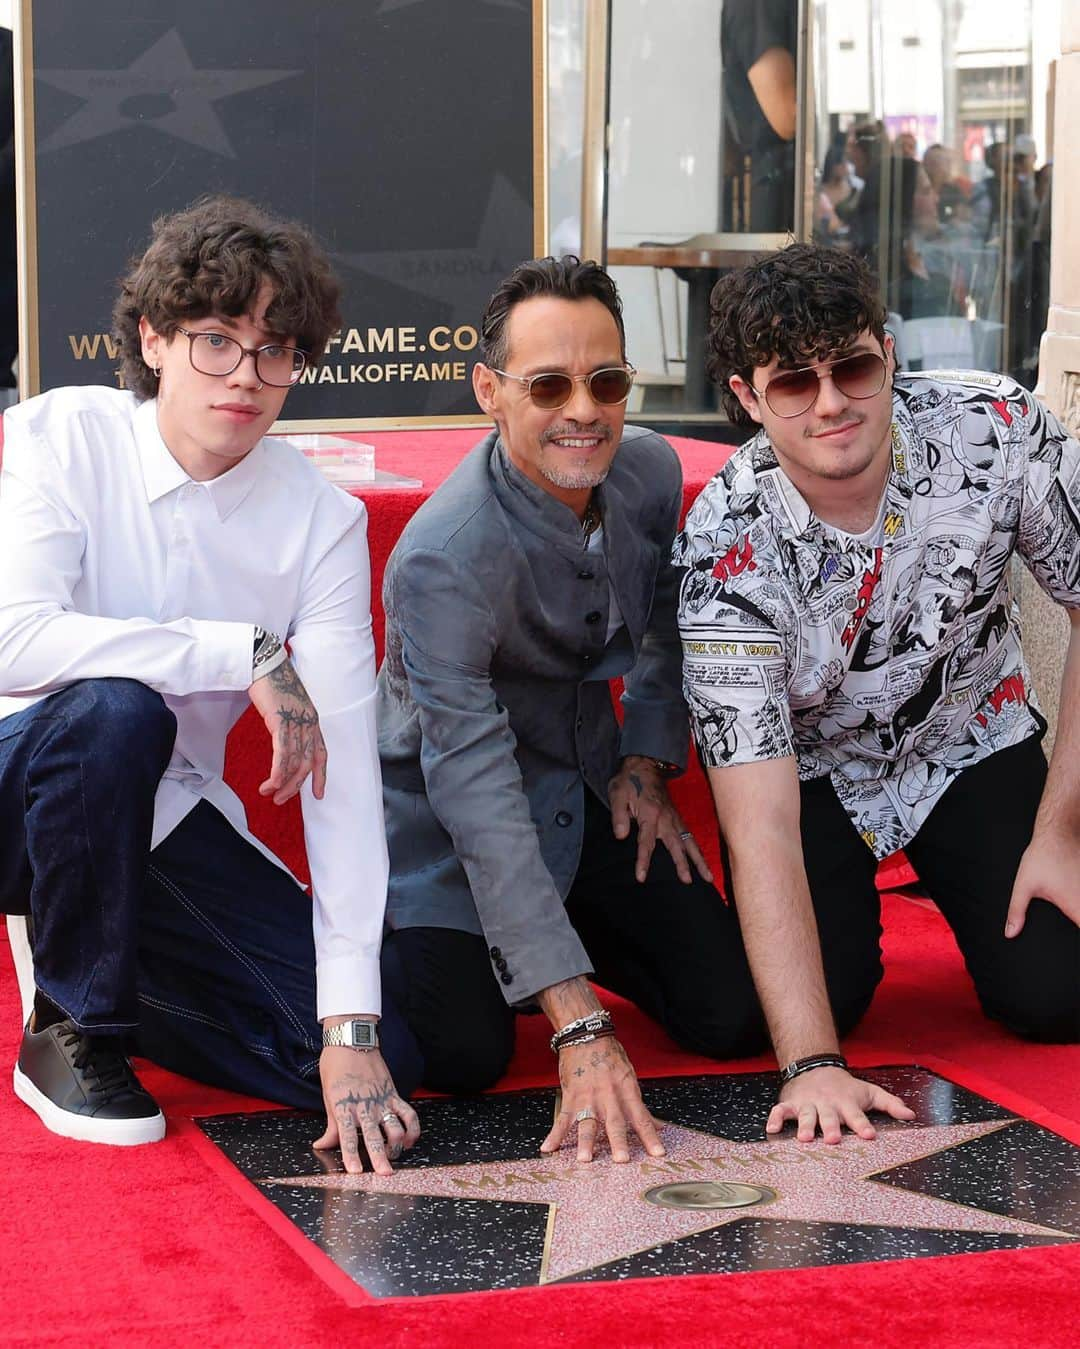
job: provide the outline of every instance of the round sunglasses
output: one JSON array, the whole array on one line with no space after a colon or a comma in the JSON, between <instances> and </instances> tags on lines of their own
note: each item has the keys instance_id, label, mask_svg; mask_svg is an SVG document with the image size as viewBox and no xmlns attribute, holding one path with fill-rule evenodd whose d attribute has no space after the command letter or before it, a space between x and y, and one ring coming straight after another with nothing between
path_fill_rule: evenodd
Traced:
<instances>
[{"instance_id":1,"label":"round sunglasses","mask_svg":"<svg viewBox=\"0 0 1080 1349\"><path fill-rule=\"evenodd\" d=\"M844 396L857 400L870 398L881 392L886 382L888 368L884 357L872 352L861 352L820 365L778 373L771 378L763 391L748 385L755 397L763 401L775 415L783 419L793 418L809 410L817 400L821 376L827 373L836 387Z\"/></svg>"},{"instance_id":2,"label":"round sunglasses","mask_svg":"<svg viewBox=\"0 0 1080 1349\"><path fill-rule=\"evenodd\" d=\"M563 373L547 372L529 376L517 376L490 366L495 374L519 383L537 407L546 410L556 410L566 405L571 399L575 382L583 382L595 404L607 406L621 404L628 398L636 371L631 365L598 369L584 376L573 376Z\"/></svg>"}]
</instances>

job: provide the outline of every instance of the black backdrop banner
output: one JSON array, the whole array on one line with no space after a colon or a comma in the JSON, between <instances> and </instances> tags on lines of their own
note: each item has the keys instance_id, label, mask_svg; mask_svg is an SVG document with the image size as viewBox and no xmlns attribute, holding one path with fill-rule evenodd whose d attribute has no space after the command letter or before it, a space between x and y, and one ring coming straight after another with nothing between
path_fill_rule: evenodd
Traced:
<instances>
[{"instance_id":1,"label":"black backdrop banner","mask_svg":"<svg viewBox=\"0 0 1080 1349\"><path fill-rule=\"evenodd\" d=\"M470 384L480 313L495 284L517 263L543 247L544 0L184 0L21 0L16 27L21 80L20 195L22 340L20 356L24 396L64 384L116 383L118 362L109 324L117 279L148 241L151 221L209 192L233 192L307 225L328 250L343 284L343 327L323 362L289 395L287 429L338 429L478 420Z\"/></svg>"}]
</instances>

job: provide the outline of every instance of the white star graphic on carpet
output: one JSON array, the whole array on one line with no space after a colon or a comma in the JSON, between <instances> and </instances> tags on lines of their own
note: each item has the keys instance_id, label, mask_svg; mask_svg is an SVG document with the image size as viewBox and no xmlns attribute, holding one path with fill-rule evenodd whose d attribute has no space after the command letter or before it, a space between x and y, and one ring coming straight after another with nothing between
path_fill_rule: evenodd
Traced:
<instances>
[{"instance_id":1,"label":"white star graphic on carpet","mask_svg":"<svg viewBox=\"0 0 1080 1349\"><path fill-rule=\"evenodd\" d=\"M124 69L51 69L34 72L42 82L87 101L38 146L39 152L52 151L136 127L150 128L223 157L237 158L213 104L218 100L299 75L301 70L260 70L195 68L178 32L172 28ZM160 100L163 110L156 114L123 105L137 99Z\"/></svg>"},{"instance_id":2,"label":"white star graphic on carpet","mask_svg":"<svg viewBox=\"0 0 1080 1349\"><path fill-rule=\"evenodd\" d=\"M929 1127L884 1127L872 1143L848 1137L839 1145L801 1144L792 1139L740 1144L706 1132L668 1124L661 1131L668 1156L652 1160L635 1144L628 1164L616 1165L604 1156L589 1164L567 1159L567 1151L552 1157L531 1156L504 1161L399 1169L390 1177L336 1174L302 1178L276 1178L267 1183L377 1193L541 1203L549 1206L548 1232L540 1283L552 1282L691 1235L749 1218L1061 1237L1070 1241L1072 1234L874 1181L878 1173L994 1133L1013 1121ZM687 1181L740 1183L765 1187L777 1197L748 1209L664 1209L645 1199L645 1193L658 1186Z\"/></svg>"}]
</instances>

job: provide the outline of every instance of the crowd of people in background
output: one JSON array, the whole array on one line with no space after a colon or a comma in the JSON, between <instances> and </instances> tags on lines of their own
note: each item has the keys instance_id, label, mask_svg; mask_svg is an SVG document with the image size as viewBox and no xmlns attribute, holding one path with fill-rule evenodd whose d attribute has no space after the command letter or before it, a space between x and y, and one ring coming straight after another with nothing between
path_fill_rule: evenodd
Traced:
<instances>
[{"instance_id":1,"label":"crowd of people in background","mask_svg":"<svg viewBox=\"0 0 1080 1349\"><path fill-rule=\"evenodd\" d=\"M889 310L903 321L952 316L979 322L980 342L972 353L984 363L1002 367L1027 387L1033 386L1037 370L1038 346L1048 307L1052 164L1036 169L1037 146L1026 132L987 145L981 168L963 163L957 152L944 144L932 144L920 155L915 135L904 131L892 139L881 121L867 121L837 133L825 154L816 191L815 239L861 254L880 276Z\"/></svg>"}]
</instances>

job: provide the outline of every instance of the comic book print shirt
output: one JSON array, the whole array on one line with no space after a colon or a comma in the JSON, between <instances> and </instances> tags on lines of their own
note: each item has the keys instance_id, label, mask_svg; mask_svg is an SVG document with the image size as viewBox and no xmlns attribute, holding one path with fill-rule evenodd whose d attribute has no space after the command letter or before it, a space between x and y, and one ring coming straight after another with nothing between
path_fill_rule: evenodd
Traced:
<instances>
[{"instance_id":1,"label":"comic book print shirt","mask_svg":"<svg viewBox=\"0 0 1080 1349\"><path fill-rule=\"evenodd\" d=\"M742 764L795 755L801 780L829 775L841 802L876 857L888 856L914 835L952 779L964 768L1037 732L1042 723L1022 649L1010 564L1015 550L1050 596L1069 607L1080 607L1080 445L1029 393L1007 377L980 373L940 372L896 377L889 475L877 535L853 537L819 521L780 468L763 430L740 448L700 494L674 544L674 561L685 568L678 607L684 654L684 689L701 758L707 766Z\"/></svg>"}]
</instances>

